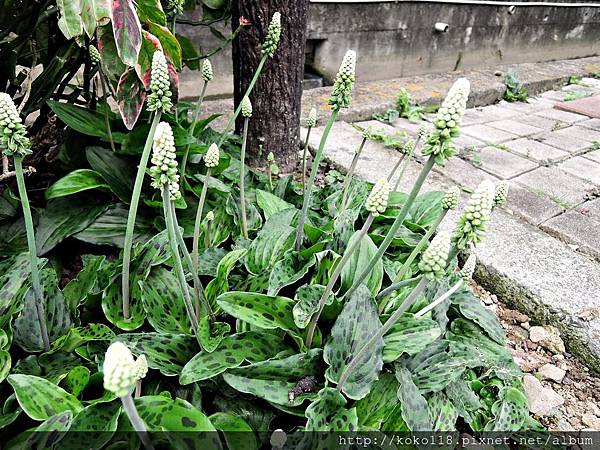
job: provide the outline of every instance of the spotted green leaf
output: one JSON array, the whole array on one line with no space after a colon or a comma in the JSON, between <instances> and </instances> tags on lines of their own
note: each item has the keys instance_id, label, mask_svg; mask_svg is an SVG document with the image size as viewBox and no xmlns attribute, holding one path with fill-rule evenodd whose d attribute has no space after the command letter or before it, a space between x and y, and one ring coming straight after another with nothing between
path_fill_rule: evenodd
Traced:
<instances>
[{"instance_id":1,"label":"spotted green leaf","mask_svg":"<svg viewBox=\"0 0 600 450\"><path fill-rule=\"evenodd\" d=\"M44 269L41 273L41 279L44 303L44 316L49 337L51 342L63 335L67 332L72 323L68 306L65 301L62 292L59 288L56 273L54 269ZM20 316L15 320L14 339L18 345L29 352L35 352L44 349L39 319L36 305L38 300L34 294L34 290L30 288L25 295L25 304Z\"/></svg>"},{"instance_id":2,"label":"spotted green leaf","mask_svg":"<svg viewBox=\"0 0 600 450\"><path fill-rule=\"evenodd\" d=\"M63 384L66 390L76 397L84 390L88 383L90 379L90 371L87 367L83 366L78 366L71 369L63 381Z\"/></svg>"},{"instance_id":3,"label":"spotted green leaf","mask_svg":"<svg viewBox=\"0 0 600 450\"><path fill-rule=\"evenodd\" d=\"M429 431L433 430L429 414L429 408L427 402L413 381L410 373L405 367L398 367L396 370L396 377L399 383L399 386L397 394L401 404L402 418L409 427L410 431Z\"/></svg>"},{"instance_id":4,"label":"spotted green leaf","mask_svg":"<svg viewBox=\"0 0 600 450\"><path fill-rule=\"evenodd\" d=\"M477 365L476 357L466 349L458 349L450 348L450 351L442 351L432 354L416 365L412 372L414 382L423 393L432 392L437 392L443 390L447 385L456 380L463 374L465 368L474 364Z\"/></svg>"},{"instance_id":5,"label":"spotted green leaf","mask_svg":"<svg viewBox=\"0 0 600 450\"><path fill-rule=\"evenodd\" d=\"M185 385L198 381L211 378L229 369L240 366L243 361L261 361L274 356L285 348L280 340L268 335L255 332L245 332L228 336L223 339L217 349L212 352L202 351L189 360L181 372L180 383Z\"/></svg>"},{"instance_id":6,"label":"spotted green leaf","mask_svg":"<svg viewBox=\"0 0 600 450\"><path fill-rule=\"evenodd\" d=\"M67 410L52 416L47 419L35 428L26 432L20 434L7 445L8 448L17 449L40 449L62 447L62 439L66 433L70 428L73 418L73 411Z\"/></svg>"},{"instance_id":7,"label":"spotted green leaf","mask_svg":"<svg viewBox=\"0 0 600 450\"><path fill-rule=\"evenodd\" d=\"M81 4L80 0L57 0L57 5L59 9L60 13L58 21L58 26L60 30L64 35L69 40L79 36L83 33L83 23L80 17L81 8Z\"/></svg>"},{"instance_id":8,"label":"spotted green leaf","mask_svg":"<svg viewBox=\"0 0 600 450\"><path fill-rule=\"evenodd\" d=\"M91 448L103 448L104 445L109 442L117 428L117 423L121 413L120 402L113 402L111 403L98 403L87 406L75 416L69 429L75 433L67 433L61 442L61 448L72 450L87 450ZM82 433L85 433L85 439L81 439Z\"/></svg>"},{"instance_id":9,"label":"spotted green leaf","mask_svg":"<svg viewBox=\"0 0 600 450\"><path fill-rule=\"evenodd\" d=\"M30 267L29 258L27 253L21 253L14 258L9 260L10 265L8 269L0 278L0 327L4 328L6 324L11 318L13 314L21 309L23 305L23 296L19 292L25 292L23 288L30 274Z\"/></svg>"},{"instance_id":10,"label":"spotted green leaf","mask_svg":"<svg viewBox=\"0 0 600 450\"><path fill-rule=\"evenodd\" d=\"M262 209L266 219L268 220L270 217L279 212L287 209L294 208L294 205L287 202L279 197L268 192L263 190L257 189L256 192L256 198L258 206Z\"/></svg>"},{"instance_id":11,"label":"spotted green leaf","mask_svg":"<svg viewBox=\"0 0 600 450\"><path fill-rule=\"evenodd\" d=\"M296 303L293 308L293 313L294 321L297 327L303 329L307 326L313 314L317 312L318 308L318 303L325 290L325 286L316 284L315 284L301 286L297 291L294 299ZM333 300L333 295L330 295L326 304L330 304Z\"/></svg>"},{"instance_id":12,"label":"spotted green leaf","mask_svg":"<svg viewBox=\"0 0 600 450\"><path fill-rule=\"evenodd\" d=\"M217 269L219 263L227 253L227 251L221 248L210 247L200 252L199 257L199 274L207 276L216 277L217 275Z\"/></svg>"},{"instance_id":13,"label":"spotted green leaf","mask_svg":"<svg viewBox=\"0 0 600 450\"><path fill-rule=\"evenodd\" d=\"M12 363L10 353L4 350L0 350L0 384L6 378L10 371Z\"/></svg>"},{"instance_id":14,"label":"spotted green leaf","mask_svg":"<svg viewBox=\"0 0 600 450\"><path fill-rule=\"evenodd\" d=\"M406 312L394 325L384 337L384 343L383 358L384 362L391 362L396 360L404 353L411 355L418 353L424 349L441 335L442 331L436 322L426 317L416 317L412 314Z\"/></svg>"},{"instance_id":15,"label":"spotted green leaf","mask_svg":"<svg viewBox=\"0 0 600 450\"><path fill-rule=\"evenodd\" d=\"M292 312L294 304L293 300L285 297L271 296L249 292L238 292L234 291L225 293L218 297L217 302L224 311L236 318L242 320L262 329L280 329L288 331L295 329L295 325Z\"/></svg>"},{"instance_id":16,"label":"spotted green leaf","mask_svg":"<svg viewBox=\"0 0 600 450\"><path fill-rule=\"evenodd\" d=\"M318 375L322 353L322 349L313 349L306 353L301 353L281 359L272 359L236 369L230 370L223 375L223 379L236 390L259 397L275 404L296 406L301 404L304 400L315 395L307 394L302 394L295 397L292 403L289 402L289 393L301 378Z\"/></svg>"},{"instance_id":17,"label":"spotted green leaf","mask_svg":"<svg viewBox=\"0 0 600 450\"><path fill-rule=\"evenodd\" d=\"M220 344L226 335L230 332L231 328L230 324L223 322L212 322L208 316L204 316L199 322L197 334L203 349L209 353L215 350Z\"/></svg>"},{"instance_id":18,"label":"spotted green leaf","mask_svg":"<svg viewBox=\"0 0 600 450\"><path fill-rule=\"evenodd\" d=\"M231 271L239 260L246 254L247 250L245 249L237 249L230 252L221 259L217 267L217 276L207 284L205 291L207 299L212 302L220 295L226 292L229 288L228 278Z\"/></svg>"},{"instance_id":19,"label":"spotted green leaf","mask_svg":"<svg viewBox=\"0 0 600 450\"><path fill-rule=\"evenodd\" d=\"M175 274L161 266L152 269L148 277L145 281L137 281L140 285L142 300L148 322L156 331L164 333L186 334L190 332L191 326L185 309L183 296L179 282ZM164 314L166 309L168 309L168 314Z\"/></svg>"},{"instance_id":20,"label":"spotted green leaf","mask_svg":"<svg viewBox=\"0 0 600 450\"><path fill-rule=\"evenodd\" d=\"M52 343L52 351L61 350L67 352L71 352L85 343L93 341L111 341L116 336L110 328L103 324L89 324L84 327L73 327L69 329L68 333L64 335Z\"/></svg>"},{"instance_id":21,"label":"spotted green leaf","mask_svg":"<svg viewBox=\"0 0 600 450\"><path fill-rule=\"evenodd\" d=\"M74 396L47 380L39 377L21 374L13 374L8 377L8 381L14 389L19 404L28 416L34 420L45 420L50 417L65 411L70 411L76 414L83 409L82 405Z\"/></svg>"},{"instance_id":22,"label":"spotted green leaf","mask_svg":"<svg viewBox=\"0 0 600 450\"><path fill-rule=\"evenodd\" d=\"M524 394L519 390L513 387L509 387L504 390L502 399L497 401L492 407L492 411L496 418L485 426L485 431L508 432L521 430L523 423L528 415L528 401Z\"/></svg>"},{"instance_id":23,"label":"spotted green leaf","mask_svg":"<svg viewBox=\"0 0 600 450\"><path fill-rule=\"evenodd\" d=\"M369 289L373 294L377 294L380 290L383 277L383 264L380 258L374 265L370 265L372 258L377 251L377 247L367 234L360 241L359 247L355 250L347 264L343 268L341 274L341 286L338 295L345 293L352 285L356 276L360 275L365 270L370 270L369 276L364 281ZM348 246L353 245L360 237L360 232L356 231L351 237Z\"/></svg>"},{"instance_id":24,"label":"spotted green leaf","mask_svg":"<svg viewBox=\"0 0 600 450\"><path fill-rule=\"evenodd\" d=\"M374 385L368 395L355 403L356 410L360 425L366 427L377 429L385 422L396 412L396 408L399 403L397 395L398 383L393 374L389 373L383 373Z\"/></svg>"},{"instance_id":25,"label":"spotted green leaf","mask_svg":"<svg viewBox=\"0 0 600 450\"><path fill-rule=\"evenodd\" d=\"M77 309L86 299L89 294L93 291L98 279L98 273L103 265L106 257L103 255L82 255L83 264L83 268L74 279L70 280L68 284L64 287L63 292L64 297L70 309L75 315L79 315Z\"/></svg>"},{"instance_id":26,"label":"spotted green leaf","mask_svg":"<svg viewBox=\"0 0 600 450\"><path fill-rule=\"evenodd\" d=\"M358 418L356 408L348 409L344 408L347 402L343 395L334 388L328 387L320 391L316 400L307 407L305 414L307 418L306 431L319 431L323 432L328 431L353 431L357 430L358 424Z\"/></svg>"},{"instance_id":27,"label":"spotted green leaf","mask_svg":"<svg viewBox=\"0 0 600 450\"><path fill-rule=\"evenodd\" d=\"M262 217L254 203L252 201L252 197L251 192L246 192L246 209L248 230L252 231L261 229L262 223ZM228 215L232 217L235 224L238 228L240 225L240 198L238 192L231 192L227 198L225 209Z\"/></svg>"},{"instance_id":28,"label":"spotted green leaf","mask_svg":"<svg viewBox=\"0 0 600 450\"><path fill-rule=\"evenodd\" d=\"M465 288L451 296L451 302L458 307L462 315L476 323L495 341L501 345L505 345L504 331L496 315L482 305L480 300L474 296L470 290Z\"/></svg>"},{"instance_id":29,"label":"spotted green leaf","mask_svg":"<svg viewBox=\"0 0 600 450\"><path fill-rule=\"evenodd\" d=\"M143 353L148 361L148 366L153 369L157 369L164 375L168 376L179 375L184 365L197 353L199 348L195 337L189 335L160 333L133 333L117 335L117 340L125 342L131 350L134 355L138 356Z\"/></svg>"},{"instance_id":30,"label":"spotted green leaf","mask_svg":"<svg viewBox=\"0 0 600 450\"><path fill-rule=\"evenodd\" d=\"M456 428L456 422L458 415L457 410L447 396L440 392L436 392L427 400L429 408L429 413L430 421L433 426L432 430L441 431L454 431Z\"/></svg>"},{"instance_id":31,"label":"spotted green leaf","mask_svg":"<svg viewBox=\"0 0 600 450\"><path fill-rule=\"evenodd\" d=\"M130 298L130 316L127 320L123 316L123 311L121 291L121 276L117 275L102 294L102 309L106 317L112 324L121 329L127 331L132 331L142 326L146 318L146 314L141 299L134 293Z\"/></svg>"},{"instance_id":32,"label":"spotted green leaf","mask_svg":"<svg viewBox=\"0 0 600 450\"><path fill-rule=\"evenodd\" d=\"M210 415L209 419L213 426L218 430L224 432L224 437L228 448L232 450L253 450L259 448L253 430L244 419L233 414L222 412L220 412Z\"/></svg>"},{"instance_id":33,"label":"spotted green leaf","mask_svg":"<svg viewBox=\"0 0 600 450\"><path fill-rule=\"evenodd\" d=\"M360 285L347 302L331 330L331 337L324 349L324 360L329 366L325 373L326 378L336 384L348 363L374 334L380 329L381 324L377 311L377 306L373 299L369 290L365 285ZM377 379L383 365L382 354L384 342L380 337L364 355L348 378L343 387L343 392L350 398L358 400L366 396Z\"/></svg>"},{"instance_id":34,"label":"spotted green leaf","mask_svg":"<svg viewBox=\"0 0 600 450\"><path fill-rule=\"evenodd\" d=\"M295 251L288 251L283 258L276 262L270 272L268 284L268 295L276 295L284 287L292 284L296 282L306 275L311 267L315 265L316 259L314 255L310 255L306 257Z\"/></svg>"},{"instance_id":35,"label":"spotted green leaf","mask_svg":"<svg viewBox=\"0 0 600 450\"><path fill-rule=\"evenodd\" d=\"M451 383L445 388L444 392L456 408L459 415L464 418L467 423L471 423L474 419L474 415L473 413L483 406L478 397L469 386L467 382L462 378Z\"/></svg>"}]
</instances>

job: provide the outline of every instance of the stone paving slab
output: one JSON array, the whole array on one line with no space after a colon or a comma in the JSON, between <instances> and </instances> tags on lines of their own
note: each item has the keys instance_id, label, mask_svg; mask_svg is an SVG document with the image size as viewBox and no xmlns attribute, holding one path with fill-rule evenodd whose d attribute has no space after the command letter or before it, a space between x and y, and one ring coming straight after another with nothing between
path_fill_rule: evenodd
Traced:
<instances>
[{"instance_id":1,"label":"stone paving slab","mask_svg":"<svg viewBox=\"0 0 600 450\"><path fill-rule=\"evenodd\" d=\"M600 227L600 223L588 215L581 212L581 208L585 207L585 203L575 210L569 211L545 222L541 225L541 229L563 241L577 246L577 249L586 253L600 260L600 233L597 232Z\"/></svg>"},{"instance_id":2,"label":"stone paving slab","mask_svg":"<svg viewBox=\"0 0 600 450\"><path fill-rule=\"evenodd\" d=\"M598 131L600 131L600 119L589 119L591 120L584 121L579 123L578 125L585 128L589 128Z\"/></svg>"},{"instance_id":3,"label":"stone paving slab","mask_svg":"<svg viewBox=\"0 0 600 450\"><path fill-rule=\"evenodd\" d=\"M489 179L495 182L499 181L499 179L482 170L475 167L470 163L458 157L454 157L449 159L444 167L434 166L434 171L435 171L462 187L472 191L485 179Z\"/></svg>"},{"instance_id":4,"label":"stone paving slab","mask_svg":"<svg viewBox=\"0 0 600 450\"><path fill-rule=\"evenodd\" d=\"M600 163L600 150L595 150L584 154L583 156L587 159Z\"/></svg>"},{"instance_id":5,"label":"stone paving slab","mask_svg":"<svg viewBox=\"0 0 600 450\"><path fill-rule=\"evenodd\" d=\"M537 164L531 161L509 152L506 150L491 146L483 147L479 152L480 158L480 168L488 172L501 179L510 179L536 168Z\"/></svg>"},{"instance_id":6,"label":"stone paving slab","mask_svg":"<svg viewBox=\"0 0 600 450\"><path fill-rule=\"evenodd\" d=\"M513 179L528 188L532 191L546 196L563 208L569 209L585 201L588 193L594 189L594 185L561 170L556 167L541 167Z\"/></svg>"},{"instance_id":7,"label":"stone paving slab","mask_svg":"<svg viewBox=\"0 0 600 450\"><path fill-rule=\"evenodd\" d=\"M600 164L585 158L578 156L565 161L559 164L557 167L562 170L582 179L600 186Z\"/></svg>"},{"instance_id":8,"label":"stone paving slab","mask_svg":"<svg viewBox=\"0 0 600 450\"><path fill-rule=\"evenodd\" d=\"M524 157L542 164L563 160L571 156L568 152L563 151L532 139L522 138L517 140L509 141L504 144L510 151Z\"/></svg>"},{"instance_id":9,"label":"stone paving slab","mask_svg":"<svg viewBox=\"0 0 600 450\"><path fill-rule=\"evenodd\" d=\"M600 320L585 321L579 317L587 308L600 307L600 265L584 256L573 251L570 247L536 228L519 221L501 209L494 213L489 223L489 231L484 240L475 250L478 260L478 266L475 277L482 286L496 294L511 306L529 315L532 321L556 326L561 332L570 352L579 356L596 371L600 372Z\"/></svg>"},{"instance_id":10,"label":"stone paving slab","mask_svg":"<svg viewBox=\"0 0 600 450\"><path fill-rule=\"evenodd\" d=\"M587 116L559 110L555 109L546 109L535 113L535 115L571 124L582 121L589 119Z\"/></svg>"},{"instance_id":11,"label":"stone paving slab","mask_svg":"<svg viewBox=\"0 0 600 450\"><path fill-rule=\"evenodd\" d=\"M498 129L485 124L475 124L477 125L466 126L461 129L461 133L465 135L471 136L486 143L491 144L502 143L519 137L518 135L501 130Z\"/></svg>"},{"instance_id":12,"label":"stone paving slab","mask_svg":"<svg viewBox=\"0 0 600 450\"><path fill-rule=\"evenodd\" d=\"M541 101L536 98L530 98L525 102L508 102L503 100L498 103L498 106L504 108L511 110L515 113L530 114L546 109L552 108L552 105L547 102Z\"/></svg>"},{"instance_id":13,"label":"stone paving slab","mask_svg":"<svg viewBox=\"0 0 600 450\"><path fill-rule=\"evenodd\" d=\"M590 146L590 142L560 133L563 130L556 130L542 133L538 135L534 136L535 140L568 152L575 155L585 152Z\"/></svg>"},{"instance_id":14,"label":"stone paving slab","mask_svg":"<svg viewBox=\"0 0 600 450\"><path fill-rule=\"evenodd\" d=\"M585 115L594 118L600 118L600 96L596 95L594 96L586 97L571 101L567 101L559 103L556 106L557 109L563 110ZM594 90L594 94L598 92Z\"/></svg>"},{"instance_id":15,"label":"stone paving slab","mask_svg":"<svg viewBox=\"0 0 600 450\"><path fill-rule=\"evenodd\" d=\"M469 149L469 150L482 148L488 144L471 136L462 134L455 140L455 145L462 151Z\"/></svg>"},{"instance_id":16,"label":"stone paving slab","mask_svg":"<svg viewBox=\"0 0 600 450\"><path fill-rule=\"evenodd\" d=\"M517 120L509 119L505 119L497 121L489 122L488 121L487 125L507 132L521 136L527 136L542 132L543 129L530 125L522 123Z\"/></svg>"},{"instance_id":17,"label":"stone paving slab","mask_svg":"<svg viewBox=\"0 0 600 450\"><path fill-rule=\"evenodd\" d=\"M510 211L516 216L522 219L531 225L538 226L543 222L559 215L564 212L563 208L553 201L547 196L540 193L533 192L525 187L520 186L514 182L510 182L509 196L507 200L506 209Z\"/></svg>"},{"instance_id":18,"label":"stone paving slab","mask_svg":"<svg viewBox=\"0 0 600 450\"><path fill-rule=\"evenodd\" d=\"M523 115L514 118L521 123L525 124L530 125L543 130L552 131L568 125L567 123L552 119L533 114Z\"/></svg>"},{"instance_id":19,"label":"stone paving slab","mask_svg":"<svg viewBox=\"0 0 600 450\"><path fill-rule=\"evenodd\" d=\"M591 143L596 142L594 141L600 142L600 131L599 131L576 125L575 126L567 127L556 131L556 134L569 136L577 139Z\"/></svg>"}]
</instances>

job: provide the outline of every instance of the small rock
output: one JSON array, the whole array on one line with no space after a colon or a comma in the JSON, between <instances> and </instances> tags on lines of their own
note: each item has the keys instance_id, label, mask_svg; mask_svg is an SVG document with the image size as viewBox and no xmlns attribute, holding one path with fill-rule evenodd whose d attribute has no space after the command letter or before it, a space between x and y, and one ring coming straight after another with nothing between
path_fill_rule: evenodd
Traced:
<instances>
[{"instance_id":1,"label":"small rock","mask_svg":"<svg viewBox=\"0 0 600 450\"><path fill-rule=\"evenodd\" d=\"M542 376L543 379L549 379L558 383L560 383L564 378L566 374L566 371L558 367L551 364L544 364L537 372Z\"/></svg>"},{"instance_id":2,"label":"small rock","mask_svg":"<svg viewBox=\"0 0 600 450\"><path fill-rule=\"evenodd\" d=\"M587 413L582 415L581 421L586 425L591 428L595 430L600 430L600 418L599 418L592 414Z\"/></svg>"},{"instance_id":3,"label":"small rock","mask_svg":"<svg viewBox=\"0 0 600 450\"><path fill-rule=\"evenodd\" d=\"M502 312L501 317L505 320L509 322L518 323L525 323L529 321L529 317L526 315L516 310L504 309Z\"/></svg>"},{"instance_id":4,"label":"small rock","mask_svg":"<svg viewBox=\"0 0 600 450\"><path fill-rule=\"evenodd\" d=\"M514 342L517 344L519 344L528 338L528 332L522 328L517 326L518 327L511 327L507 330L506 334L510 341Z\"/></svg>"},{"instance_id":5,"label":"small rock","mask_svg":"<svg viewBox=\"0 0 600 450\"><path fill-rule=\"evenodd\" d=\"M561 354L555 354L557 355L553 355L552 358L553 361L561 361L565 359L565 356Z\"/></svg>"},{"instance_id":6,"label":"small rock","mask_svg":"<svg viewBox=\"0 0 600 450\"><path fill-rule=\"evenodd\" d=\"M529 322L527 321L528 322L521 323L521 327L522 327L527 330L531 329L529 328L531 327Z\"/></svg>"},{"instance_id":7,"label":"small rock","mask_svg":"<svg viewBox=\"0 0 600 450\"><path fill-rule=\"evenodd\" d=\"M600 417L600 407L596 404L593 402L589 400L587 400L586 403L586 407L587 411L599 417Z\"/></svg>"},{"instance_id":8,"label":"small rock","mask_svg":"<svg viewBox=\"0 0 600 450\"><path fill-rule=\"evenodd\" d=\"M593 320L597 318L600 318L600 307L590 307L583 309L579 315L579 316L582 320L589 321Z\"/></svg>"},{"instance_id":9,"label":"small rock","mask_svg":"<svg viewBox=\"0 0 600 450\"><path fill-rule=\"evenodd\" d=\"M539 343L541 346L554 353L561 353L565 351L565 346L563 341L560 336L558 329L552 326L534 326L530 328L530 335L529 337L532 342Z\"/></svg>"},{"instance_id":10,"label":"small rock","mask_svg":"<svg viewBox=\"0 0 600 450\"><path fill-rule=\"evenodd\" d=\"M528 399L530 412L538 416L547 416L552 414L556 408L564 403L564 398L558 394L551 388L544 387L540 381L535 376L529 375L525 375L523 381L525 393Z\"/></svg>"}]
</instances>

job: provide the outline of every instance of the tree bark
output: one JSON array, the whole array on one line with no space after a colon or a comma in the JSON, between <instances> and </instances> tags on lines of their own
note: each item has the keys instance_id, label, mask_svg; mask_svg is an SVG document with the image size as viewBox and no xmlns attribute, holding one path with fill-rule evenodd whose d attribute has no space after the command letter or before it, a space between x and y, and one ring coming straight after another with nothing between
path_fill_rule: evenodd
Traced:
<instances>
[{"instance_id":1,"label":"tree bark","mask_svg":"<svg viewBox=\"0 0 600 450\"><path fill-rule=\"evenodd\" d=\"M249 122L247 148L249 163L255 166L264 166L267 154L272 151L281 172L288 173L294 171L297 167L299 147L299 129L305 52L307 20L309 0L238 0L233 2L233 12L232 24L235 29L240 17L248 19L252 24L243 30L233 43L234 89L234 99L237 107L242 98L261 58L261 45L264 39L268 25L274 12L279 11L281 15L282 31L278 48L274 56L267 61L261 75L250 96L253 107L253 115ZM236 129L238 134L244 125L241 114L236 123Z\"/></svg>"}]
</instances>

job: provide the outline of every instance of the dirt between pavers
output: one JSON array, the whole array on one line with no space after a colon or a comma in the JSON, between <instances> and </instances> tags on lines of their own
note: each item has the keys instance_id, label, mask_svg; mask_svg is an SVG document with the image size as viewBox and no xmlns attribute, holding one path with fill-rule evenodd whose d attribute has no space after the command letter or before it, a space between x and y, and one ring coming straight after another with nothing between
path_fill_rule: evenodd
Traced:
<instances>
[{"instance_id":1,"label":"dirt between pavers","mask_svg":"<svg viewBox=\"0 0 600 450\"><path fill-rule=\"evenodd\" d=\"M561 397L565 402L543 415L533 415L546 427L551 431L600 431L600 378L592 374L587 366L566 351L560 352L553 346L544 341L533 342L531 330L535 326L535 335L541 327L529 323L529 317L516 310L511 310L491 294L472 281L471 288L485 306L497 315L506 334L508 347L514 359L526 376L532 375L541 381L543 388L550 389ZM535 402L536 398L529 398L530 405ZM534 340L539 340L536 334ZM553 348L552 352L547 347Z\"/></svg>"}]
</instances>

